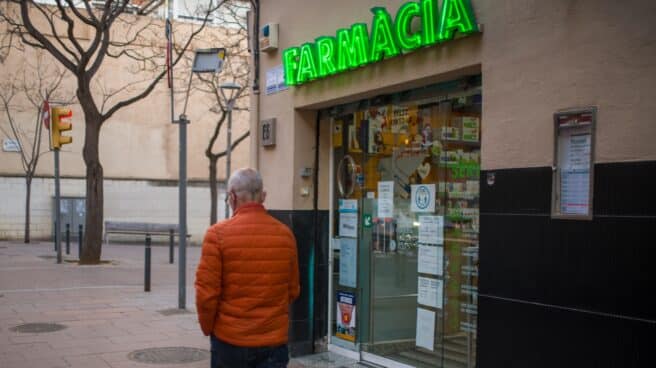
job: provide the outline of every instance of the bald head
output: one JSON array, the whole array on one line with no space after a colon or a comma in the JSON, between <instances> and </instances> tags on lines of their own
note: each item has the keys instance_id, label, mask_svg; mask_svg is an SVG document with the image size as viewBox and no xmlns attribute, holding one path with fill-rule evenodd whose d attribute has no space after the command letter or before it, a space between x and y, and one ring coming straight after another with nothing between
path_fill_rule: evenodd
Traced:
<instances>
[{"instance_id":1,"label":"bald head","mask_svg":"<svg viewBox=\"0 0 656 368\"><path fill-rule=\"evenodd\" d=\"M252 202L263 203L265 195L263 191L263 184L261 176L256 170L249 168L243 168L235 171L230 177L228 183L228 194L233 197L231 203L234 209L245 203Z\"/></svg>"}]
</instances>

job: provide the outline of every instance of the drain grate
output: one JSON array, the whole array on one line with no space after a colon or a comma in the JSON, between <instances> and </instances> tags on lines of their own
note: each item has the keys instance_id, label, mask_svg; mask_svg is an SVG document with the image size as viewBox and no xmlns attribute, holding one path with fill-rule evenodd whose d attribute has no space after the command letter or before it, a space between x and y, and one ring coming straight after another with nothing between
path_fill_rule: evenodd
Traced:
<instances>
[{"instance_id":1,"label":"drain grate","mask_svg":"<svg viewBox=\"0 0 656 368\"><path fill-rule=\"evenodd\" d=\"M51 323L28 323L26 324L19 325L11 328L11 331L23 333L42 333L53 332L65 329L67 327L61 324Z\"/></svg>"},{"instance_id":2,"label":"drain grate","mask_svg":"<svg viewBox=\"0 0 656 368\"><path fill-rule=\"evenodd\" d=\"M211 354L208 350L188 347L163 347L161 348L151 348L134 351L128 354L128 358L133 361L144 363L157 364L178 364L196 362L209 359Z\"/></svg>"},{"instance_id":3,"label":"drain grate","mask_svg":"<svg viewBox=\"0 0 656 368\"><path fill-rule=\"evenodd\" d=\"M186 314L190 314L191 312L185 309L184 309L170 308L172 309L168 309L160 310L157 312L165 316L181 315Z\"/></svg>"}]
</instances>

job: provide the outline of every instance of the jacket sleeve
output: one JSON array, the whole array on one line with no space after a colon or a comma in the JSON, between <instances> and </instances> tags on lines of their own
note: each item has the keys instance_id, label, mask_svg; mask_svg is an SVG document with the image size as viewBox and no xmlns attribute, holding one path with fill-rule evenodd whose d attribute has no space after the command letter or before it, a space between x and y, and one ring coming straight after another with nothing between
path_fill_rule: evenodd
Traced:
<instances>
[{"instance_id":1,"label":"jacket sleeve","mask_svg":"<svg viewBox=\"0 0 656 368\"><path fill-rule=\"evenodd\" d=\"M206 234L203 243L201 257L196 273L195 285L196 295L196 307L199 321L202 331L207 337L213 330L217 313L218 302L221 294L222 257L219 245L218 233L211 227Z\"/></svg>"},{"instance_id":2,"label":"jacket sleeve","mask_svg":"<svg viewBox=\"0 0 656 368\"><path fill-rule=\"evenodd\" d=\"M298 254L296 241L294 236L290 233L292 245L290 274L289 291L289 302L290 304L299 297L300 293L299 269L298 260Z\"/></svg>"}]
</instances>

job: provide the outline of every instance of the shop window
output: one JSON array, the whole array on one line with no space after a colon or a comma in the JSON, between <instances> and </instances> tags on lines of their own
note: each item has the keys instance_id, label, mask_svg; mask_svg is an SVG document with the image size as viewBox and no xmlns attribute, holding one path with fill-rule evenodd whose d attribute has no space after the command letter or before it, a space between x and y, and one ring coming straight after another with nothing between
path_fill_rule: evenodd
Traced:
<instances>
[{"instance_id":1,"label":"shop window","mask_svg":"<svg viewBox=\"0 0 656 368\"><path fill-rule=\"evenodd\" d=\"M552 217L567 219L592 219L592 213L593 173L594 165L593 161L594 131L596 116L596 108L561 112L554 114L555 134L555 146L554 171L552 189Z\"/></svg>"},{"instance_id":2,"label":"shop window","mask_svg":"<svg viewBox=\"0 0 656 368\"><path fill-rule=\"evenodd\" d=\"M450 82L333 108L333 218L334 253L332 343L414 366L443 367L455 362L475 367L478 288L480 142L482 133L480 76L471 80Z\"/></svg>"}]
</instances>

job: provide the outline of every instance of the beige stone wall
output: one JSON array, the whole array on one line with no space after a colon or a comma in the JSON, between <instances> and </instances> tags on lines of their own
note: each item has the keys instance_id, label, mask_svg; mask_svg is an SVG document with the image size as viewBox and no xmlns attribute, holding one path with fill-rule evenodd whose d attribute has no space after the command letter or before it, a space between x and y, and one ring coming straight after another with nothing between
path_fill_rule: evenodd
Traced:
<instances>
[{"instance_id":1,"label":"beige stone wall","mask_svg":"<svg viewBox=\"0 0 656 368\"><path fill-rule=\"evenodd\" d=\"M304 184L297 171L313 159L314 109L429 84L470 74L483 74L482 169L551 166L553 159L553 113L562 109L592 105L598 107L595 161L600 162L643 160L656 160L656 125L652 121L656 111L656 27L656 4L650 1L632 0L619 3L611 0L569 1L508 0L496 1L471 0L478 21L483 27L483 33L428 48L284 91L270 96L262 95L260 119L276 117L278 121L278 146L272 150L258 149L258 158L266 180L293 183L293 191L286 185L272 188L273 208L288 209L308 209L308 200L301 197L299 188ZM404 1L309 1L280 0L262 2L261 23L280 23L279 52L262 55L260 77L263 82L267 70L281 64L282 49L308 42L322 35L334 36L336 30L360 21L371 25L371 6L385 6L393 16ZM328 173L327 158L323 149L320 172ZM320 191L322 207L327 205L328 189Z\"/></svg>"}]
</instances>

